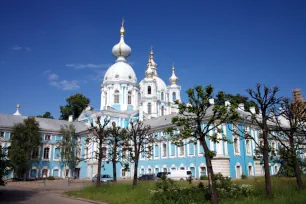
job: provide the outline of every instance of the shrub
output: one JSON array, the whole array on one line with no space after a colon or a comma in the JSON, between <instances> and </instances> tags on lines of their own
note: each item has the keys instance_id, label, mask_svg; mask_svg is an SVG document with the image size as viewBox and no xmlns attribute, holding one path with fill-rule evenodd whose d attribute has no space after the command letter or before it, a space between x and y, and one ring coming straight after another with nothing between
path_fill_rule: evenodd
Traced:
<instances>
[{"instance_id":1,"label":"shrub","mask_svg":"<svg viewBox=\"0 0 306 204\"><path fill-rule=\"evenodd\" d=\"M241 179L247 179L247 176L244 174L242 174L241 177Z\"/></svg>"},{"instance_id":2,"label":"shrub","mask_svg":"<svg viewBox=\"0 0 306 204\"><path fill-rule=\"evenodd\" d=\"M179 186L173 181L169 179L164 179L166 180L158 181L156 184L156 190L151 190L152 197L151 198L152 204L174 204L172 203L181 204L192 204L203 203L207 202L206 197L204 196L208 194L207 187L195 187L183 187ZM205 189L205 191L202 190Z\"/></svg>"},{"instance_id":3,"label":"shrub","mask_svg":"<svg viewBox=\"0 0 306 204\"><path fill-rule=\"evenodd\" d=\"M232 184L231 178L229 177L225 177L220 173L219 173L215 175L215 180L217 183L217 187L222 188L227 188L231 186Z\"/></svg>"},{"instance_id":4,"label":"shrub","mask_svg":"<svg viewBox=\"0 0 306 204\"><path fill-rule=\"evenodd\" d=\"M47 180L55 180L55 177L54 176L51 176L47 177Z\"/></svg>"},{"instance_id":5,"label":"shrub","mask_svg":"<svg viewBox=\"0 0 306 204\"><path fill-rule=\"evenodd\" d=\"M208 176L204 175L201 175L200 178L200 180L208 180Z\"/></svg>"}]
</instances>

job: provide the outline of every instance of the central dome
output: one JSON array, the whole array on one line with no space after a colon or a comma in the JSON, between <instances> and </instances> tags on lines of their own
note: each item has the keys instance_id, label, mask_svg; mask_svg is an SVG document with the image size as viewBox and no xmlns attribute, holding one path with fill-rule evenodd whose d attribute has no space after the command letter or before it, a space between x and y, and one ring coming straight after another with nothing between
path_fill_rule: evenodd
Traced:
<instances>
[{"instance_id":1,"label":"central dome","mask_svg":"<svg viewBox=\"0 0 306 204\"><path fill-rule=\"evenodd\" d=\"M120 81L121 82L137 83L137 78L135 73L133 69L128 63L122 61L118 61L110 67L108 69L105 74L103 83L111 83Z\"/></svg>"}]
</instances>

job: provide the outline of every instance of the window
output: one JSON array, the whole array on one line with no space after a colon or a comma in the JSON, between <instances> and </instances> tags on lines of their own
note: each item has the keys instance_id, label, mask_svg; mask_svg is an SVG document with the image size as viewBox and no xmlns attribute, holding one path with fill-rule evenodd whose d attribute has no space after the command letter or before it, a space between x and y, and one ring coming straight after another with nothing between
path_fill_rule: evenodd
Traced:
<instances>
[{"instance_id":1,"label":"window","mask_svg":"<svg viewBox=\"0 0 306 204\"><path fill-rule=\"evenodd\" d=\"M185 170L185 167L180 167L180 170Z\"/></svg>"},{"instance_id":2,"label":"window","mask_svg":"<svg viewBox=\"0 0 306 204\"><path fill-rule=\"evenodd\" d=\"M246 141L246 148L247 154L251 154L251 148L250 141L248 138Z\"/></svg>"},{"instance_id":3,"label":"window","mask_svg":"<svg viewBox=\"0 0 306 204\"><path fill-rule=\"evenodd\" d=\"M104 92L105 105L107 105L107 92Z\"/></svg>"},{"instance_id":4,"label":"window","mask_svg":"<svg viewBox=\"0 0 306 204\"><path fill-rule=\"evenodd\" d=\"M164 101L164 92L161 92L161 100Z\"/></svg>"},{"instance_id":5,"label":"window","mask_svg":"<svg viewBox=\"0 0 306 204\"><path fill-rule=\"evenodd\" d=\"M152 107L151 103L148 103L148 114L151 114L152 110L151 111Z\"/></svg>"},{"instance_id":6,"label":"window","mask_svg":"<svg viewBox=\"0 0 306 204\"><path fill-rule=\"evenodd\" d=\"M55 159L59 159L60 157L60 147L56 147L55 150L54 160Z\"/></svg>"},{"instance_id":7,"label":"window","mask_svg":"<svg viewBox=\"0 0 306 204\"><path fill-rule=\"evenodd\" d=\"M102 147L102 159L106 159L107 155L107 151L106 147Z\"/></svg>"},{"instance_id":8,"label":"window","mask_svg":"<svg viewBox=\"0 0 306 204\"><path fill-rule=\"evenodd\" d=\"M45 140L50 140L51 139L51 135L45 135Z\"/></svg>"},{"instance_id":9,"label":"window","mask_svg":"<svg viewBox=\"0 0 306 204\"><path fill-rule=\"evenodd\" d=\"M126 159L127 158L126 151L127 153L127 148L123 148L122 151L122 159Z\"/></svg>"},{"instance_id":10,"label":"window","mask_svg":"<svg viewBox=\"0 0 306 204\"><path fill-rule=\"evenodd\" d=\"M167 156L167 145L165 142L162 146L163 150L163 152L162 156L165 157Z\"/></svg>"},{"instance_id":11,"label":"window","mask_svg":"<svg viewBox=\"0 0 306 204\"><path fill-rule=\"evenodd\" d=\"M193 147L195 146L193 142L194 141L189 141L189 155L194 155L195 148Z\"/></svg>"},{"instance_id":12,"label":"window","mask_svg":"<svg viewBox=\"0 0 306 204\"><path fill-rule=\"evenodd\" d=\"M200 167L200 175L202 176L206 176L206 167Z\"/></svg>"},{"instance_id":13,"label":"window","mask_svg":"<svg viewBox=\"0 0 306 204\"><path fill-rule=\"evenodd\" d=\"M45 147L47 148L44 148L44 159L49 159L49 152L50 148L49 147Z\"/></svg>"},{"instance_id":14,"label":"window","mask_svg":"<svg viewBox=\"0 0 306 204\"><path fill-rule=\"evenodd\" d=\"M114 103L119 103L119 92L120 91L116 90L114 96Z\"/></svg>"},{"instance_id":15,"label":"window","mask_svg":"<svg viewBox=\"0 0 306 204\"><path fill-rule=\"evenodd\" d=\"M156 152L154 152L155 156L155 157L159 157L159 146L160 145L156 144L155 145L154 151Z\"/></svg>"},{"instance_id":16,"label":"window","mask_svg":"<svg viewBox=\"0 0 306 204\"><path fill-rule=\"evenodd\" d=\"M167 172L167 168L163 168L163 172Z\"/></svg>"},{"instance_id":17,"label":"window","mask_svg":"<svg viewBox=\"0 0 306 204\"><path fill-rule=\"evenodd\" d=\"M128 104L132 104L132 100L131 102L132 98L131 92L128 92Z\"/></svg>"},{"instance_id":18,"label":"window","mask_svg":"<svg viewBox=\"0 0 306 204\"><path fill-rule=\"evenodd\" d=\"M148 168L148 174L151 174L152 172L151 168Z\"/></svg>"},{"instance_id":19,"label":"window","mask_svg":"<svg viewBox=\"0 0 306 204\"><path fill-rule=\"evenodd\" d=\"M47 177L48 175L48 169L43 169L42 171L42 175L43 177Z\"/></svg>"},{"instance_id":20,"label":"window","mask_svg":"<svg viewBox=\"0 0 306 204\"><path fill-rule=\"evenodd\" d=\"M176 92L173 92L172 95L173 102L174 101L176 100Z\"/></svg>"},{"instance_id":21,"label":"window","mask_svg":"<svg viewBox=\"0 0 306 204\"><path fill-rule=\"evenodd\" d=\"M38 159L39 148L37 147L33 149L32 152L32 159Z\"/></svg>"},{"instance_id":22,"label":"window","mask_svg":"<svg viewBox=\"0 0 306 204\"><path fill-rule=\"evenodd\" d=\"M65 177L68 177L69 175L69 169L66 169L65 173Z\"/></svg>"},{"instance_id":23,"label":"window","mask_svg":"<svg viewBox=\"0 0 306 204\"><path fill-rule=\"evenodd\" d=\"M151 86L148 86L148 90L146 91L148 91L148 95L151 95Z\"/></svg>"},{"instance_id":24,"label":"window","mask_svg":"<svg viewBox=\"0 0 306 204\"><path fill-rule=\"evenodd\" d=\"M276 164L274 167L274 173L277 174L278 172L278 166Z\"/></svg>"},{"instance_id":25,"label":"window","mask_svg":"<svg viewBox=\"0 0 306 204\"><path fill-rule=\"evenodd\" d=\"M0 137L4 138L4 132L0 132Z\"/></svg>"},{"instance_id":26,"label":"window","mask_svg":"<svg viewBox=\"0 0 306 204\"><path fill-rule=\"evenodd\" d=\"M183 141L180 145L179 150L179 154L180 156L184 156L184 144Z\"/></svg>"},{"instance_id":27,"label":"window","mask_svg":"<svg viewBox=\"0 0 306 204\"><path fill-rule=\"evenodd\" d=\"M161 109L161 115L164 116L164 106L162 106Z\"/></svg>"},{"instance_id":28,"label":"window","mask_svg":"<svg viewBox=\"0 0 306 204\"><path fill-rule=\"evenodd\" d=\"M253 169L251 165L249 167L248 165L249 176L253 176Z\"/></svg>"},{"instance_id":29,"label":"window","mask_svg":"<svg viewBox=\"0 0 306 204\"><path fill-rule=\"evenodd\" d=\"M239 154L240 153L239 148L239 141L237 137L235 137L234 140L234 152L235 154Z\"/></svg>"},{"instance_id":30,"label":"window","mask_svg":"<svg viewBox=\"0 0 306 204\"><path fill-rule=\"evenodd\" d=\"M126 175L126 170L122 169L122 177L125 177Z\"/></svg>"},{"instance_id":31,"label":"window","mask_svg":"<svg viewBox=\"0 0 306 204\"><path fill-rule=\"evenodd\" d=\"M86 147L85 150L85 158L88 158L88 147Z\"/></svg>"}]
</instances>

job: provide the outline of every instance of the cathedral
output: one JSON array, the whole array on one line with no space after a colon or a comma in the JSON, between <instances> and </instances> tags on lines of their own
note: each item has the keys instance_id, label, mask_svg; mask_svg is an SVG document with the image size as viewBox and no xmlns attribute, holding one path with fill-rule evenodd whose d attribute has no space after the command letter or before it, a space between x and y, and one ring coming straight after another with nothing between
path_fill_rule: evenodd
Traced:
<instances>
[{"instance_id":1,"label":"cathedral","mask_svg":"<svg viewBox=\"0 0 306 204\"><path fill-rule=\"evenodd\" d=\"M158 76L158 65L155 61L152 47L149 54L145 71L145 78L139 81L132 67L128 62L128 58L131 54L131 47L125 43L125 31L123 23L120 30L120 40L112 49L112 53L116 60L107 70L100 88L101 92L101 99L100 110L94 111L88 106L74 122L71 118L67 121L42 118L36 118L40 126L42 141L37 154L32 154L31 168L27 174L28 178L38 178L44 175L64 178L74 175L79 178L91 178L97 174L97 160L95 154L97 148L96 144L87 145L86 138L89 134L88 129L91 123L95 124L97 117L108 118L118 126L127 127L130 119L138 119L151 126L157 139L153 145L152 158L140 157L139 169L133 169L133 165L129 164L130 168L126 170L121 164L117 162L116 170L119 178L130 178L134 171L139 171L138 175L147 174L155 174L162 171L181 170L190 170L194 179L207 174L203 148L199 143L191 143L186 139L183 146L176 146L169 135L165 135L163 130L171 125L171 119L178 111L175 100L181 101L181 87L178 83L178 78L175 73L175 69L172 64L172 74L169 68L169 85L166 85L165 81ZM212 162L215 173L221 173L232 178L240 178L243 174L249 176L262 176L264 172L261 157L255 153L255 143L251 140L243 139L231 132L232 124L222 124L223 134L234 143L223 141L216 143L208 141L210 150L217 153ZM82 159L73 170L62 165L59 157L61 149L57 142L62 138L59 132L60 128L70 123L75 126L78 138L80 151L76 153ZM18 107L14 115L0 114L0 141L2 146L8 150L10 144L10 134L14 124L20 123L27 117L21 115ZM103 168L102 172L112 175L112 165L106 157L103 162ZM240 126L244 126L257 141L260 128L248 127L246 122ZM270 174L276 174L280 168L278 163L270 163ZM239 107L239 114L243 115L247 114L242 103ZM122 155L128 155L128 150L120 149ZM109 148L107 143L103 150L106 155ZM271 142L273 147L278 148L277 142ZM129 163L123 160L127 156L122 157L122 163ZM8 177L14 176L12 171Z\"/></svg>"}]
</instances>

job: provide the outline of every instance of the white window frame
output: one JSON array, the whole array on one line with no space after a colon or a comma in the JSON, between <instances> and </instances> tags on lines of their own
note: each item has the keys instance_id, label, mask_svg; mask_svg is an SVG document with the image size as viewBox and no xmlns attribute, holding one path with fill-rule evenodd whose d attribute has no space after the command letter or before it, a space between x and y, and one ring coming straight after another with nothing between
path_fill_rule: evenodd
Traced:
<instances>
[{"instance_id":1,"label":"white window frame","mask_svg":"<svg viewBox=\"0 0 306 204\"><path fill-rule=\"evenodd\" d=\"M44 141L52 141L52 135L50 134L44 134ZM50 139L46 140L46 136L50 136Z\"/></svg>"},{"instance_id":2,"label":"white window frame","mask_svg":"<svg viewBox=\"0 0 306 204\"><path fill-rule=\"evenodd\" d=\"M246 153L247 156L252 156L252 143L251 139L245 139L245 143ZM247 147L247 142L249 142L249 144Z\"/></svg>"},{"instance_id":3,"label":"white window frame","mask_svg":"<svg viewBox=\"0 0 306 204\"><path fill-rule=\"evenodd\" d=\"M198 152L198 156L201 157L204 155L204 150L203 148L203 152L200 152L201 145L199 140L197 140L197 146Z\"/></svg>"},{"instance_id":4,"label":"white window frame","mask_svg":"<svg viewBox=\"0 0 306 204\"><path fill-rule=\"evenodd\" d=\"M193 142L191 143L190 144L191 139L189 139L187 146L187 155L188 157L192 157L195 156L195 152L196 146ZM191 144L194 145L194 148L192 153L190 153L190 146Z\"/></svg>"},{"instance_id":5,"label":"white window frame","mask_svg":"<svg viewBox=\"0 0 306 204\"><path fill-rule=\"evenodd\" d=\"M160 146L159 143L154 143L154 148L153 149L154 155L154 159L159 159L160 157L160 152L161 154L160 150ZM158 156L155 155L156 147L157 145L157 150L159 154L158 155Z\"/></svg>"},{"instance_id":6,"label":"white window frame","mask_svg":"<svg viewBox=\"0 0 306 204\"><path fill-rule=\"evenodd\" d=\"M253 165L249 163L248 166L248 176L254 176L254 170ZM251 171L250 173L249 167L251 167Z\"/></svg>"},{"instance_id":7,"label":"white window frame","mask_svg":"<svg viewBox=\"0 0 306 204\"><path fill-rule=\"evenodd\" d=\"M54 145L53 150L53 160L55 161L59 161L61 159L61 155L60 154L58 159L55 158L56 155L55 154L55 149L58 148L60 149L60 153L62 148L60 146L56 145Z\"/></svg>"},{"instance_id":8,"label":"white window frame","mask_svg":"<svg viewBox=\"0 0 306 204\"><path fill-rule=\"evenodd\" d=\"M178 149L174 147L174 155L172 155L172 147L171 146L172 142L170 140L169 142L169 158L176 158L176 149ZM174 145L175 145L175 144L174 143Z\"/></svg>"},{"instance_id":9,"label":"white window frame","mask_svg":"<svg viewBox=\"0 0 306 204\"><path fill-rule=\"evenodd\" d=\"M236 179L240 179L241 179L242 173L242 166L238 161L235 166L235 173ZM240 177L238 178L237 169L238 165L240 168L239 167L240 170Z\"/></svg>"},{"instance_id":10,"label":"white window frame","mask_svg":"<svg viewBox=\"0 0 306 204\"><path fill-rule=\"evenodd\" d=\"M58 167L54 167L52 170L52 175L51 176L55 175L54 174L54 170L58 170L58 174L57 177L60 178L60 168Z\"/></svg>"},{"instance_id":11,"label":"white window frame","mask_svg":"<svg viewBox=\"0 0 306 204\"><path fill-rule=\"evenodd\" d=\"M162 142L161 145L161 154L162 152L161 157L162 158L167 158L167 142ZM164 148L164 143L166 146L166 148ZM164 157L164 150L166 154Z\"/></svg>"},{"instance_id":12,"label":"white window frame","mask_svg":"<svg viewBox=\"0 0 306 204\"><path fill-rule=\"evenodd\" d=\"M240 140L239 136L238 136L235 134L233 134L233 143L234 155L236 156L240 156ZM238 147L237 146L238 152L236 152L235 143L235 139L237 139L237 145Z\"/></svg>"},{"instance_id":13,"label":"white window frame","mask_svg":"<svg viewBox=\"0 0 306 204\"><path fill-rule=\"evenodd\" d=\"M177 147L178 157L181 158L185 157L185 152L186 154L185 147L185 140L182 141L183 145L183 146L179 146ZM181 148L183 147L183 155L180 155L181 151Z\"/></svg>"},{"instance_id":14,"label":"white window frame","mask_svg":"<svg viewBox=\"0 0 306 204\"><path fill-rule=\"evenodd\" d=\"M207 170L207 166L205 164L201 164L198 168L199 173L199 177L203 176L201 175L201 171L202 173L201 168L205 168L205 176L207 176L208 175Z\"/></svg>"},{"instance_id":15,"label":"white window frame","mask_svg":"<svg viewBox=\"0 0 306 204\"><path fill-rule=\"evenodd\" d=\"M120 91L116 89L114 92L114 104L120 104ZM118 99L118 102L116 102L117 100L115 99ZM117 97L119 98L116 98Z\"/></svg>"},{"instance_id":16,"label":"white window frame","mask_svg":"<svg viewBox=\"0 0 306 204\"><path fill-rule=\"evenodd\" d=\"M52 148L48 145L44 146L43 147L42 157L43 161L50 161L51 156L51 152ZM45 148L49 148L48 156L47 160L44 156L45 156Z\"/></svg>"}]
</instances>

